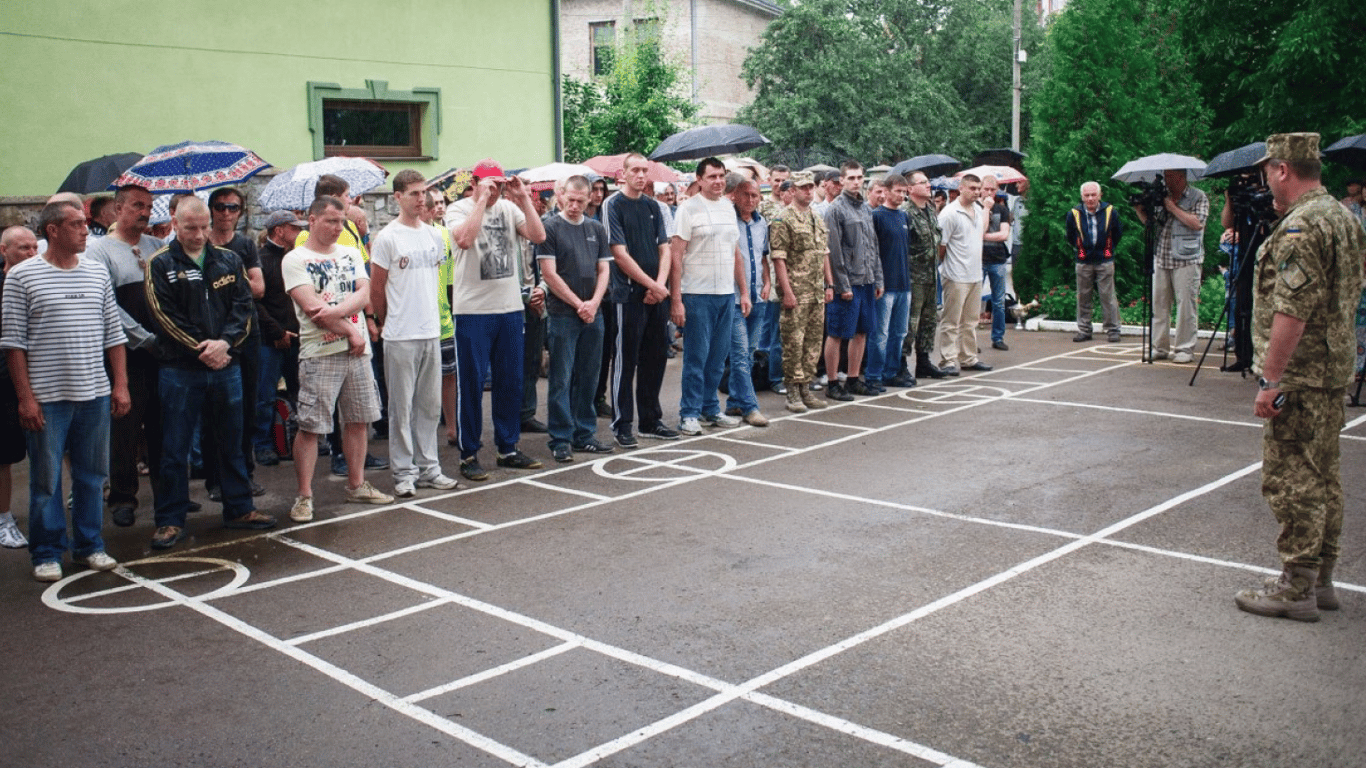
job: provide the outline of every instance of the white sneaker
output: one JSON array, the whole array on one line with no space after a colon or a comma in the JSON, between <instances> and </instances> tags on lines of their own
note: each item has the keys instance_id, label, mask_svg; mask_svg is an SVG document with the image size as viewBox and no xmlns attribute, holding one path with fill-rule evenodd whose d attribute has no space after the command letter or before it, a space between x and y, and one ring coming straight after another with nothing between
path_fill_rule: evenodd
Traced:
<instances>
[{"instance_id":1,"label":"white sneaker","mask_svg":"<svg viewBox=\"0 0 1366 768\"><path fill-rule=\"evenodd\" d=\"M105 552L96 550L84 558L75 558L74 562L78 564L83 564L92 570L103 571L111 570L118 565L117 561Z\"/></svg>"},{"instance_id":2,"label":"white sneaker","mask_svg":"<svg viewBox=\"0 0 1366 768\"><path fill-rule=\"evenodd\" d=\"M18 549L27 547L28 543L25 537L18 527L16 522L12 519L0 524L0 546L5 548Z\"/></svg>"},{"instance_id":3,"label":"white sneaker","mask_svg":"<svg viewBox=\"0 0 1366 768\"><path fill-rule=\"evenodd\" d=\"M704 415L700 421L705 424L720 428L730 428L738 426L741 422L739 418L721 413L709 416Z\"/></svg>"},{"instance_id":4,"label":"white sneaker","mask_svg":"<svg viewBox=\"0 0 1366 768\"><path fill-rule=\"evenodd\" d=\"M46 562L35 565L33 569L33 575L35 579L41 582L55 582L61 580L63 574L61 564L57 562Z\"/></svg>"},{"instance_id":5,"label":"white sneaker","mask_svg":"<svg viewBox=\"0 0 1366 768\"><path fill-rule=\"evenodd\" d=\"M1189 363L1193 361L1193 356L1190 352L1184 351L1175 352L1171 358L1174 363L1181 364Z\"/></svg>"},{"instance_id":6,"label":"white sneaker","mask_svg":"<svg viewBox=\"0 0 1366 768\"><path fill-rule=\"evenodd\" d=\"M415 481L409 479L405 479L396 482L394 495L401 498L411 498L416 495L415 486Z\"/></svg>"},{"instance_id":7,"label":"white sneaker","mask_svg":"<svg viewBox=\"0 0 1366 768\"><path fill-rule=\"evenodd\" d=\"M458 481L443 474L439 473L436 475L426 479L420 479L416 482L417 487L441 490L451 490L457 488L459 485Z\"/></svg>"},{"instance_id":8,"label":"white sneaker","mask_svg":"<svg viewBox=\"0 0 1366 768\"><path fill-rule=\"evenodd\" d=\"M346 492L346 501L358 503L385 504L394 502L394 497L380 491L367 481L363 481L360 486L354 489L348 488Z\"/></svg>"},{"instance_id":9,"label":"white sneaker","mask_svg":"<svg viewBox=\"0 0 1366 768\"><path fill-rule=\"evenodd\" d=\"M693 436L702 434L702 427L699 418L691 418L682 419L679 426L679 432L684 435Z\"/></svg>"},{"instance_id":10,"label":"white sneaker","mask_svg":"<svg viewBox=\"0 0 1366 768\"><path fill-rule=\"evenodd\" d=\"M289 516L292 521L301 523L313 521L313 505L311 497L303 496L297 496L295 501L289 512Z\"/></svg>"}]
</instances>

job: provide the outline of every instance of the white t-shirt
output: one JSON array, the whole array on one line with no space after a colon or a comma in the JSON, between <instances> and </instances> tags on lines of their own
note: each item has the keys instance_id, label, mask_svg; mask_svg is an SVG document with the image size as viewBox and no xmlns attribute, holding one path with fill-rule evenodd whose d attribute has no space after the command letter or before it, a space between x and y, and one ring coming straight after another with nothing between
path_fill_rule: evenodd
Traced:
<instances>
[{"instance_id":1,"label":"white t-shirt","mask_svg":"<svg viewBox=\"0 0 1366 768\"><path fill-rule=\"evenodd\" d=\"M338 305L355 292L357 281L366 278L361 254L357 249L335 244L329 254L320 254L306 247L296 247L282 258L281 268L285 291L290 291L299 286L311 285L323 302L332 306ZM295 311L300 327L300 360L349 351L349 344L346 337L315 325L296 301ZM360 311L349 318L365 338L368 354L369 340Z\"/></svg>"},{"instance_id":2,"label":"white t-shirt","mask_svg":"<svg viewBox=\"0 0 1366 768\"><path fill-rule=\"evenodd\" d=\"M962 283L977 283L982 281L983 209L975 203L966 210L958 200L945 205L938 218L942 234L942 243L945 247L945 257L939 269L944 279Z\"/></svg>"},{"instance_id":3,"label":"white t-shirt","mask_svg":"<svg viewBox=\"0 0 1366 768\"><path fill-rule=\"evenodd\" d=\"M475 203L474 197L469 197L456 202L447 209L445 224L453 234L453 314L498 314L523 310L519 266L522 255L519 230L526 222L525 214L518 206L503 198L484 211L479 234L470 250L460 249L454 242L456 232L472 213Z\"/></svg>"},{"instance_id":4,"label":"white t-shirt","mask_svg":"<svg viewBox=\"0 0 1366 768\"><path fill-rule=\"evenodd\" d=\"M683 256L680 289L683 294L732 294L736 291L735 276L735 257L739 234L735 209L731 201L723 197L713 202L702 195L695 195L679 206L676 219L676 236L687 242Z\"/></svg>"},{"instance_id":5,"label":"white t-shirt","mask_svg":"<svg viewBox=\"0 0 1366 768\"><path fill-rule=\"evenodd\" d=\"M438 230L424 222L415 227L406 226L396 219L384 227L372 242L370 249L372 265L387 269L387 281L385 289L386 315L381 337L387 341L438 339L441 331L440 310L438 300L440 266L445 253L445 244Z\"/></svg>"}]
</instances>

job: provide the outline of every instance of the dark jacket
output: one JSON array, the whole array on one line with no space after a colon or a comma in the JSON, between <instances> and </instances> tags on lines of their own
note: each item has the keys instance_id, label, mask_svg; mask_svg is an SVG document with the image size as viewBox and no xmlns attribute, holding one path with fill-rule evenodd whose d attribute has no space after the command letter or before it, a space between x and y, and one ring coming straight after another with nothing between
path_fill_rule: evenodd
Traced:
<instances>
[{"instance_id":1,"label":"dark jacket","mask_svg":"<svg viewBox=\"0 0 1366 768\"><path fill-rule=\"evenodd\" d=\"M199 359L198 344L204 340L219 339L226 341L234 358L240 354L240 348L251 330L254 306L244 268L239 257L231 251L206 243L204 269L185 254L178 240L172 240L149 260L145 285L148 304L156 324L160 354L163 364L187 369L208 370Z\"/></svg>"},{"instance_id":2,"label":"dark jacket","mask_svg":"<svg viewBox=\"0 0 1366 768\"><path fill-rule=\"evenodd\" d=\"M265 288L263 298L256 300L262 336L265 342L272 344L283 337L286 331L298 334L299 326L292 299L285 289L282 274L282 260L286 253L284 249L268 239L258 250Z\"/></svg>"},{"instance_id":3,"label":"dark jacket","mask_svg":"<svg viewBox=\"0 0 1366 768\"><path fill-rule=\"evenodd\" d=\"M1074 251L1078 263L1095 264L1107 263L1113 260L1115 248L1121 240L1123 229L1120 217L1113 207L1101 201L1095 215L1098 219L1097 233L1094 237L1089 227L1084 225L1087 213L1083 205L1074 206L1066 216L1066 229L1068 246Z\"/></svg>"}]
</instances>

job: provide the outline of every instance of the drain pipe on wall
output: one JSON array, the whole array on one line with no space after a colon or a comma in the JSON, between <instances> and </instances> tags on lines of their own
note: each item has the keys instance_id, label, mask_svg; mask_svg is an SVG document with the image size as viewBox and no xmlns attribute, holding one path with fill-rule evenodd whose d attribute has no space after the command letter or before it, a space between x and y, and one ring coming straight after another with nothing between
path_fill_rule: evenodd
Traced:
<instances>
[{"instance_id":1,"label":"drain pipe on wall","mask_svg":"<svg viewBox=\"0 0 1366 768\"><path fill-rule=\"evenodd\" d=\"M561 57L560 0L553 0L550 4L552 73L553 81L552 89L553 97L553 156L555 161L564 162L564 135L563 118Z\"/></svg>"}]
</instances>

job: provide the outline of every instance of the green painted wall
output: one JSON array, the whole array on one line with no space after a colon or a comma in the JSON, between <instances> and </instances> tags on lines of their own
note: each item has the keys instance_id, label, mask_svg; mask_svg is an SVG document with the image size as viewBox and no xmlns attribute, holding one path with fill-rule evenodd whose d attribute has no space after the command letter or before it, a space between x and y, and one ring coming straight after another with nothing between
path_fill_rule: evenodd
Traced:
<instances>
[{"instance_id":1,"label":"green painted wall","mask_svg":"<svg viewBox=\"0 0 1366 768\"><path fill-rule=\"evenodd\" d=\"M385 164L393 170L408 166L430 175L492 155L506 167L534 166L554 160L553 31L550 0L331 0L322 4L283 0L66 0L5 0L0 19L0 166L0 196L51 194L76 162L114 152L148 152L156 146L187 140L219 139L245 145L280 168L314 159L307 117L306 82L333 82L344 88L364 88L366 79L387 81L393 91L435 86L441 89L441 131L437 161Z\"/></svg>"}]
</instances>

